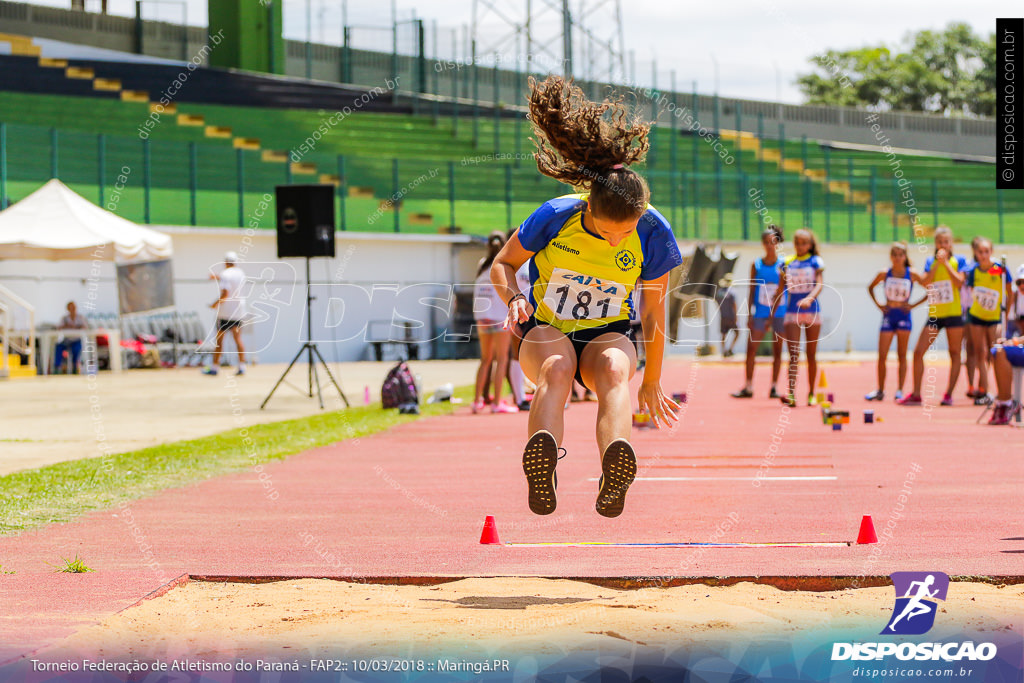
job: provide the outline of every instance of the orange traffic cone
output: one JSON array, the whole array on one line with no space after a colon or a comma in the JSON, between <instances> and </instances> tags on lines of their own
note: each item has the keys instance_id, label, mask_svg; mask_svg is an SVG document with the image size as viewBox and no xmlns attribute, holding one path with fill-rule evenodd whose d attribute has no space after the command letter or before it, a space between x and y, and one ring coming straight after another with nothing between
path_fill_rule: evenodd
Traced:
<instances>
[{"instance_id":1,"label":"orange traffic cone","mask_svg":"<svg viewBox=\"0 0 1024 683\"><path fill-rule=\"evenodd\" d=\"M480 539L480 544L492 544L501 545L496 528L495 520L493 516L487 514Z\"/></svg>"},{"instance_id":2,"label":"orange traffic cone","mask_svg":"<svg viewBox=\"0 0 1024 683\"><path fill-rule=\"evenodd\" d=\"M872 544L878 542L871 515L863 515L857 540L857 544Z\"/></svg>"}]
</instances>

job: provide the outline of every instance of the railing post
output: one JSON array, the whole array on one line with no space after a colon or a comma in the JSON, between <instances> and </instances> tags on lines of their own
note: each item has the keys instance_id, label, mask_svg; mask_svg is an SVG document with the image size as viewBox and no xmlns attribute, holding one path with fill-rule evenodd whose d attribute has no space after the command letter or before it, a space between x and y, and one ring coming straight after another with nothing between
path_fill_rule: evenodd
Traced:
<instances>
[{"instance_id":1,"label":"railing post","mask_svg":"<svg viewBox=\"0 0 1024 683\"><path fill-rule=\"evenodd\" d=\"M189 154L189 171L190 193L190 221L192 226L197 226L197 204L198 182L198 171L197 148L196 142L192 141L188 144Z\"/></svg>"},{"instance_id":2,"label":"railing post","mask_svg":"<svg viewBox=\"0 0 1024 683\"><path fill-rule=\"evenodd\" d=\"M400 213L398 201L398 196L400 191L399 184L399 160L397 157L392 159L392 176L393 192L391 196L391 207L393 212L394 220L393 226L395 234L400 232Z\"/></svg>"},{"instance_id":3,"label":"railing post","mask_svg":"<svg viewBox=\"0 0 1024 683\"><path fill-rule=\"evenodd\" d=\"M870 191L870 204L871 226L870 238L872 243L877 241L876 191L877 179L877 170L873 165L871 171L869 191Z\"/></svg>"},{"instance_id":4,"label":"railing post","mask_svg":"<svg viewBox=\"0 0 1024 683\"><path fill-rule=\"evenodd\" d=\"M151 224L151 159L149 139L147 138L142 140L143 150L144 195L144 223Z\"/></svg>"},{"instance_id":5,"label":"railing post","mask_svg":"<svg viewBox=\"0 0 1024 683\"><path fill-rule=\"evenodd\" d=\"M6 132L6 124L0 121L0 210L4 209L8 206L7 183L7 155Z\"/></svg>"},{"instance_id":6,"label":"railing post","mask_svg":"<svg viewBox=\"0 0 1024 683\"><path fill-rule=\"evenodd\" d=\"M98 204L102 209L105 205L105 135L101 133L97 135L97 174L98 196Z\"/></svg>"},{"instance_id":7,"label":"railing post","mask_svg":"<svg viewBox=\"0 0 1024 683\"><path fill-rule=\"evenodd\" d=\"M450 228L453 230L456 224L455 199L456 195L455 186L455 167L453 161L449 161L448 164L449 198L449 220Z\"/></svg>"},{"instance_id":8,"label":"railing post","mask_svg":"<svg viewBox=\"0 0 1024 683\"><path fill-rule=\"evenodd\" d=\"M339 223L341 232L347 229L346 209L347 189L346 164L344 155L337 155L337 168L339 181L338 185L339 215Z\"/></svg>"},{"instance_id":9,"label":"railing post","mask_svg":"<svg viewBox=\"0 0 1024 683\"><path fill-rule=\"evenodd\" d=\"M51 143L50 176L52 178L58 178L58 132L56 127L51 127L50 132Z\"/></svg>"},{"instance_id":10,"label":"railing post","mask_svg":"<svg viewBox=\"0 0 1024 683\"><path fill-rule=\"evenodd\" d=\"M245 223L244 216L244 194L245 186L244 163L244 150L240 148L236 149L237 187L238 197L237 201L238 209L238 223L241 228Z\"/></svg>"}]
</instances>

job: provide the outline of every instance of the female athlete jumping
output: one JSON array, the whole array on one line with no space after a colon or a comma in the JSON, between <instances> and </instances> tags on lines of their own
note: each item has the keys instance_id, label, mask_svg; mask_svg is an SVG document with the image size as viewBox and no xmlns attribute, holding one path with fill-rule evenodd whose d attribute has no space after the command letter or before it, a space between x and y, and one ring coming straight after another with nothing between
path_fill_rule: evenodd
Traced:
<instances>
[{"instance_id":1,"label":"female athlete jumping","mask_svg":"<svg viewBox=\"0 0 1024 683\"><path fill-rule=\"evenodd\" d=\"M532 512L547 515L555 510L555 470L563 434L563 408L575 378L598 395L596 432L602 470L596 504L599 515L618 517L638 466L629 440L632 414L628 383L636 369L636 352L629 337L631 293L639 284L644 289L640 311L647 359L638 398L640 409L648 411L656 425L675 419L676 404L664 395L660 383L665 340L665 300L669 270L682 263L677 244L665 217L648 204L650 193L645 180L627 166L642 160L647 150L649 126L629 118L621 102L589 102L578 87L552 75L542 82L530 81L529 117L534 129L538 170L582 192L549 200L525 220L495 259L490 275L497 291L509 308L507 322L514 330L513 344L524 372L537 386L529 416L529 438L522 458ZM531 257L529 291L521 292L516 284L515 273Z\"/></svg>"}]
</instances>

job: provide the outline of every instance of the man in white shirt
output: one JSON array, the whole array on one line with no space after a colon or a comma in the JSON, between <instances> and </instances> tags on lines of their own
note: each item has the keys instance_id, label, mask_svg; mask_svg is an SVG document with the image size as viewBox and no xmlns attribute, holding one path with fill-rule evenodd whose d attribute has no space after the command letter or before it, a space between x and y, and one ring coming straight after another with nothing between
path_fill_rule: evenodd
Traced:
<instances>
[{"instance_id":1,"label":"man in white shirt","mask_svg":"<svg viewBox=\"0 0 1024 683\"><path fill-rule=\"evenodd\" d=\"M243 344L241 334L241 328L246 315L246 309L243 291L245 283L245 273L237 266L238 256L234 251L228 251L224 258L225 268L219 275L211 274L209 279L216 279L220 288L219 298L210 307L217 310L216 347L212 360L212 365L207 365L202 372L208 375L217 375L225 332L230 330L238 351L239 363L236 375L244 375L246 367Z\"/></svg>"}]
</instances>

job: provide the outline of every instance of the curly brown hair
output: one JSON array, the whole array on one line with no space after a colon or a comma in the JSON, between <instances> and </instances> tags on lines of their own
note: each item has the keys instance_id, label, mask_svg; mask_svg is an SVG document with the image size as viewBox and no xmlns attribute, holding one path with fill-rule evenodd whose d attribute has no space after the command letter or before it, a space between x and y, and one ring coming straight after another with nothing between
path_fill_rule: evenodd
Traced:
<instances>
[{"instance_id":1,"label":"curly brown hair","mask_svg":"<svg viewBox=\"0 0 1024 683\"><path fill-rule=\"evenodd\" d=\"M558 76L550 75L542 83L530 77L529 116L535 136L537 168L541 173L581 190L590 191L590 205L594 214L604 219L622 221L639 218L646 210L650 195L649 187L643 177L626 166L643 160L649 147L648 136L650 125L629 114L620 97L614 100L606 100L599 104L588 100L580 88Z\"/></svg>"}]
</instances>

